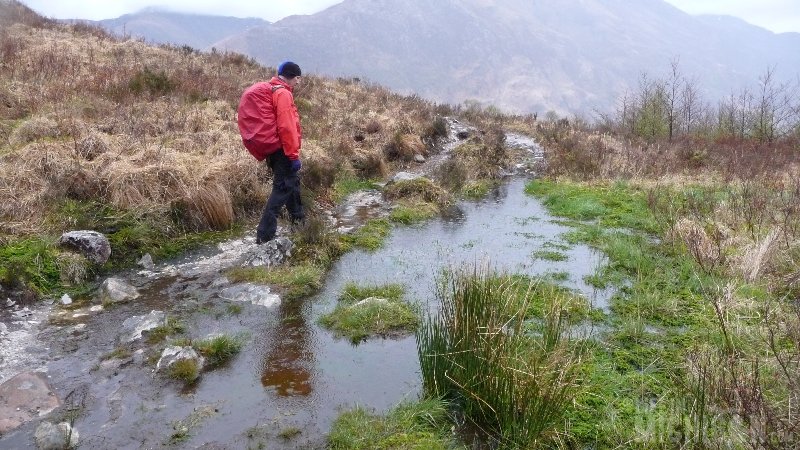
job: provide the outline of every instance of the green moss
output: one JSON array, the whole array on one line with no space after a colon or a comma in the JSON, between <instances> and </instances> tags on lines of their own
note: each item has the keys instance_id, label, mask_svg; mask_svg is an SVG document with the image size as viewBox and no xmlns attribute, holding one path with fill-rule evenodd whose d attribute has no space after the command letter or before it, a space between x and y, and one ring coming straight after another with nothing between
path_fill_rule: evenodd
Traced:
<instances>
[{"instance_id":1,"label":"green moss","mask_svg":"<svg viewBox=\"0 0 800 450\"><path fill-rule=\"evenodd\" d=\"M402 286L394 285L360 287L354 284L347 284L334 310L320 318L320 323L340 335L349 338L352 342L357 343L371 336L410 332L415 328L418 322L417 314L411 306L402 300L403 290Z\"/></svg>"},{"instance_id":2,"label":"green moss","mask_svg":"<svg viewBox=\"0 0 800 450\"><path fill-rule=\"evenodd\" d=\"M391 226L388 220L382 219L371 219L359 229L353 233L346 235L342 237L345 243L368 250L374 251L382 247L391 230Z\"/></svg>"},{"instance_id":3,"label":"green moss","mask_svg":"<svg viewBox=\"0 0 800 450\"><path fill-rule=\"evenodd\" d=\"M528 194L541 198L544 205L555 215L581 221L598 220L601 225L608 227L620 227L650 233L658 233L664 229L665 224L658 222L648 208L646 194L623 183L618 183L611 186L592 186L575 183L557 183L547 180L537 179L527 184L525 190Z\"/></svg>"},{"instance_id":4,"label":"green moss","mask_svg":"<svg viewBox=\"0 0 800 450\"><path fill-rule=\"evenodd\" d=\"M334 184L332 189L333 193L332 197L335 202L339 203L345 199L349 195L359 191L379 189L379 187L374 180L364 180L348 174L343 173L335 179Z\"/></svg>"},{"instance_id":5,"label":"green moss","mask_svg":"<svg viewBox=\"0 0 800 450\"><path fill-rule=\"evenodd\" d=\"M401 404L384 416L375 415L362 408L357 408L344 412L336 419L328 436L328 447L333 450L388 450L392 449L423 450L443 450L457 448L456 444L449 437L449 424L446 404L438 400L423 400L419 402Z\"/></svg>"},{"instance_id":6,"label":"green moss","mask_svg":"<svg viewBox=\"0 0 800 450\"><path fill-rule=\"evenodd\" d=\"M439 207L434 204L421 201L400 201L396 207L392 211L389 218L393 222L408 225L426 221L436 216L439 212Z\"/></svg>"},{"instance_id":7,"label":"green moss","mask_svg":"<svg viewBox=\"0 0 800 450\"><path fill-rule=\"evenodd\" d=\"M312 264L303 264L295 266L279 266L267 268L235 268L225 272L232 282L248 282L276 286L284 291L284 299L289 300L295 300L312 295L318 291L321 286L324 273L324 269Z\"/></svg>"}]
</instances>

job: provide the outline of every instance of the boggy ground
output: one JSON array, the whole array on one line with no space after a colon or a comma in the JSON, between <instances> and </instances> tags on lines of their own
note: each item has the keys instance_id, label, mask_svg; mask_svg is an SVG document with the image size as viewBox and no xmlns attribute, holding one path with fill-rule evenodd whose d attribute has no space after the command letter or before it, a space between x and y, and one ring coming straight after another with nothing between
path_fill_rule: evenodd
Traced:
<instances>
[{"instance_id":1,"label":"boggy ground","mask_svg":"<svg viewBox=\"0 0 800 450\"><path fill-rule=\"evenodd\" d=\"M453 255L443 258L424 250L436 244L445 252L455 230L467 255L492 243L495 252L530 268L536 264L524 242L542 237L520 237L535 218L513 214L534 214L511 204L497 211L504 200L502 196L488 200L489 214L474 210L457 210L438 232L427 233L415 228L397 228L397 241L382 254L359 250L347 254L327 277L321 295L307 300L290 290L229 280L225 271L240 253L253 246L251 237L227 242L220 247L167 264L160 264L153 270L121 274L140 289L142 297L126 304L106 305L103 311L89 311L89 303L53 309L50 321L35 336L39 346L47 349L37 360L48 372L51 385L65 405L44 419L72 421L81 434L81 444L90 447L138 448L171 445L190 447L203 444L227 449L268 444L270 448L321 448L327 445L326 435L341 406L363 405L386 411L404 397L414 398L419 387L414 337L370 340L356 347L317 325L316 318L331 306L345 280L371 284L395 280L413 287L408 293L416 303L430 297L436 264L453 264L464 259ZM195 342L218 332L244 342L240 353L220 368L203 373L198 382L188 385L152 371L161 349L170 343ZM171 323L129 344L124 340L130 333L118 326L127 319L148 314L152 310L166 311ZM2 438L2 442L16 448L31 447L36 420ZM517 135L516 152L527 156L526 167L537 162L539 149ZM487 225L507 230L482 244L480 235ZM462 143L455 137L446 142L441 153L444 157ZM435 158L414 170L424 173L437 163ZM385 263L406 259L404 273L396 273L398 265ZM520 182L515 182L516 201L522 198ZM460 130L476 134L477 130L453 123ZM512 259L505 246L519 247ZM426 283L420 283L419 272L425 273ZM491 216L502 212L503 221ZM390 209L381 204L376 211Z\"/></svg>"}]
</instances>

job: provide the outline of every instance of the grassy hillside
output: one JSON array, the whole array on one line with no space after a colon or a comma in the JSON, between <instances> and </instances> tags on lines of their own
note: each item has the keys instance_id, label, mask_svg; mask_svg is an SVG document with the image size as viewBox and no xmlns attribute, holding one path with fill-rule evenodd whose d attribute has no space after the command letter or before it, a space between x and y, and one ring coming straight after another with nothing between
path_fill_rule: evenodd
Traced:
<instances>
[{"instance_id":1,"label":"grassy hillside","mask_svg":"<svg viewBox=\"0 0 800 450\"><path fill-rule=\"evenodd\" d=\"M269 190L268 171L242 148L234 114L242 91L250 84L271 77L274 71L238 54L200 53L191 48L154 47L135 40L119 40L92 26L54 24L14 1L0 3L6 24L0 30L0 239L0 278L7 287L26 282L40 291L49 291L68 279L75 261L52 247L60 233L73 229L95 229L108 235L114 247L110 267L127 265L146 252L167 257L213 233L227 230L259 214ZM304 123L303 180L307 195L319 204L329 205L335 182L379 178L409 162L417 152L424 154L443 123L436 125L437 106L416 97L404 97L356 80L304 77L295 97ZM46 269L30 267L33 260L44 260Z\"/></svg>"}]
</instances>

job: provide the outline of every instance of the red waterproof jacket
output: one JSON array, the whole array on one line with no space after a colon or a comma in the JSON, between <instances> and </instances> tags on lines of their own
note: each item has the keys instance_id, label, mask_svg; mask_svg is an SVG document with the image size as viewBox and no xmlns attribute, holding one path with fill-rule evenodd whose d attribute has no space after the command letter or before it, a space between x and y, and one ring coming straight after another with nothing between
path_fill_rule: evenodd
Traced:
<instances>
[{"instance_id":1,"label":"red waterproof jacket","mask_svg":"<svg viewBox=\"0 0 800 450\"><path fill-rule=\"evenodd\" d=\"M248 103L244 106L252 109L239 114L239 125L244 145L257 160L263 160L278 149L282 148L286 156L291 160L298 160L302 137L302 131L298 112L293 99L293 88L278 77L274 77L267 83L258 83L249 88L242 97L249 94L259 97L261 101ZM274 89L277 85L282 87Z\"/></svg>"}]
</instances>

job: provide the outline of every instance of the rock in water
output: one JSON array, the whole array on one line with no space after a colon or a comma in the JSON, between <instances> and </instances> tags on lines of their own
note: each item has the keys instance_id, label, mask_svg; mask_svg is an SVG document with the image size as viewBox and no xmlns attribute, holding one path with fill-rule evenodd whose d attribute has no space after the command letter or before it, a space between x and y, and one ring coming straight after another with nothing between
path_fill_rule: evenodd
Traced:
<instances>
[{"instance_id":1,"label":"rock in water","mask_svg":"<svg viewBox=\"0 0 800 450\"><path fill-rule=\"evenodd\" d=\"M136 288L118 278L107 278L101 286L101 301L109 301L113 303L117 303L126 302L138 298L140 295Z\"/></svg>"},{"instance_id":2,"label":"rock in water","mask_svg":"<svg viewBox=\"0 0 800 450\"><path fill-rule=\"evenodd\" d=\"M261 267L262 266L269 267L281 264L289 258L294 245L291 240L285 237L281 237L256 246L250 251L245 254L243 260L243 266Z\"/></svg>"},{"instance_id":3,"label":"rock in water","mask_svg":"<svg viewBox=\"0 0 800 450\"><path fill-rule=\"evenodd\" d=\"M71 248L80 252L93 262L99 264L103 264L108 261L111 254L111 247L108 239L102 234L98 232L85 230L79 231L71 231L63 234L59 240L58 244L65 247Z\"/></svg>"},{"instance_id":4,"label":"rock in water","mask_svg":"<svg viewBox=\"0 0 800 450\"><path fill-rule=\"evenodd\" d=\"M5 433L37 417L48 414L60 405L59 399L51 389L44 375L32 372L26 372L17 375L0 385L0 435Z\"/></svg>"},{"instance_id":5,"label":"rock in water","mask_svg":"<svg viewBox=\"0 0 800 450\"><path fill-rule=\"evenodd\" d=\"M73 448L77 446L79 436L77 430L73 428L68 422L62 422L56 425L50 422L42 422L37 428L34 436L38 450L61 450L69 448Z\"/></svg>"}]
</instances>

